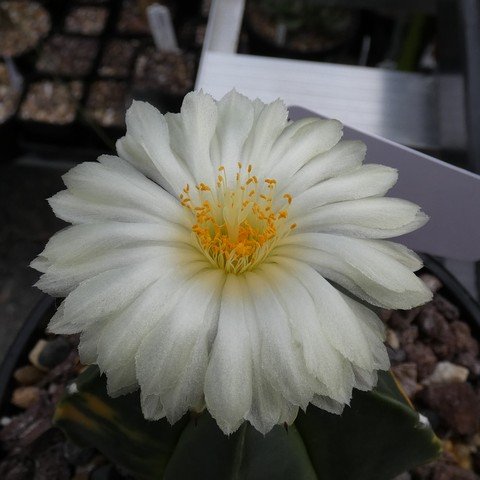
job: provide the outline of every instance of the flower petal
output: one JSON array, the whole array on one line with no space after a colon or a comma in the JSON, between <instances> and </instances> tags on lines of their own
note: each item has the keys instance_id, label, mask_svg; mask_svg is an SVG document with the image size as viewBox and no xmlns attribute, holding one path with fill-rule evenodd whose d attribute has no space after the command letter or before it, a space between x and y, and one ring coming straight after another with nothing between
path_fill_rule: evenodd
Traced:
<instances>
[{"instance_id":1,"label":"flower petal","mask_svg":"<svg viewBox=\"0 0 480 480\"><path fill-rule=\"evenodd\" d=\"M267 380L275 390L279 391L286 400L295 405L305 408L313 394L312 388L301 352L295 345L287 314L269 284L268 276L256 271L246 273L247 286L254 305L261 341L260 351L261 355L261 366Z\"/></svg>"},{"instance_id":2,"label":"flower petal","mask_svg":"<svg viewBox=\"0 0 480 480\"><path fill-rule=\"evenodd\" d=\"M409 233L421 227L428 221L428 217L421 211L419 206L410 202L395 198L368 198L326 205L302 216L298 215L295 219L298 226L296 230L300 232L307 231L326 232L363 238L389 238Z\"/></svg>"},{"instance_id":3,"label":"flower petal","mask_svg":"<svg viewBox=\"0 0 480 480\"><path fill-rule=\"evenodd\" d=\"M432 297L422 284L414 290L406 290L400 294L389 289L385 286L372 280L359 269L355 268L341 257L313 248L286 245L275 250L275 255L269 257L271 261L283 262L284 257L303 261L313 266L323 277L327 278L340 285L357 297L371 304L384 308L393 308L408 309L426 302Z\"/></svg>"},{"instance_id":4,"label":"flower petal","mask_svg":"<svg viewBox=\"0 0 480 480\"><path fill-rule=\"evenodd\" d=\"M123 368L127 370L133 369L133 374L135 378L135 357L142 341L162 318L172 305L180 300L180 293L183 285L189 281L193 276L205 269L205 264L195 263L197 264L187 264L180 268L166 269L160 278L147 288L128 306L117 316L113 317L107 322L98 339L98 356L96 360L102 371L107 374L107 378L112 384L109 388L109 394L113 396L118 393L113 390L113 383L117 375L117 370Z\"/></svg>"},{"instance_id":5,"label":"flower petal","mask_svg":"<svg viewBox=\"0 0 480 480\"><path fill-rule=\"evenodd\" d=\"M182 208L179 201L118 157L105 156L98 159L103 163L85 162L73 168L62 177L69 191L61 192L50 199L50 204L58 217L76 223L88 223L92 221L119 220L129 222L136 222L153 223L159 218L170 222L186 224Z\"/></svg>"},{"instance_id":6,"label":"flower petal","mask_svg":"<svg viewBox=\"0 0 480 480\"><path fill-rule=\"evenodd\" d=\"M251 408L252 398L252 346L250 340L241 290L240 281L236 275L230 274L227 278L222 293L218 329L210 356L209 364L206 372L204 389L207 408L224 433L229 434L235 431L240 425Z\"/></svg>"},{"instance_id":7,"label":"flower petal","mask_svg":"<svg viewBox=\"0 0 480 480\"><path fill-rule=\"evenodd\" d=\"M143 340L136 356L137 377L144 395L158 395L168 420L172 423L179 419L189 407L193 407L202 402L204 381L208 360L208 353L217 327L221 288L225 279L224 271L209 269L198 274L185 284L176 304L157 322L155 326Z\"/></svg>"},{"instance_id":8,"label":"flower petal","mask_svg":"<svg viewBox=\"0 0 480 480\"><path fill-rule=\"evenodd\" d=\"M291 177L314 157L329 150L338 143L342 135L342 124L335 120L318 120L305 124L292 135L289 127L284 130L274 145L265 166L269 171L268 175L279 180Z\"/></svg>"},{"instance_id":9,"label":"flower petal","mask_svg":"<svg viewBox=\"0 0 480 480\"><path fill-rule=\"evenodd\" d=\"M176 224L161 222L154 224L133 224L118 222L106 222L99 224L87 224L71 226L64 229L52 236L41 255L51 262L65 263L78 261L94 254L99 254L114 248L130 246L141 246L155 243L159 245L174 242L179 245L190 245L190 233L184 228Z\"/></svg>"},{"instance_id":10,"label":"flower petal","mask_svg":"<svg viewBox=\"0 0 480 480\"><path fill-rule=\"evenodd\" d=\"M127 134L117 141L116 148L120 157L126 160L149 178L153 180L174 196L178 195L187 183L194 184L193 177L184 162L175 156L171 150L168 127L164 116L153 106L145 102L134 101L126 113Z\"/></svg>"},{"instance_id":11,"label":"flower petal","mask_svg":"<svg viewBox=\"0 0 480 480\"><path fill-rule=\"evenodd\" d=\"M316 407L326 411L333 414L341 415L344 409L345 405L336 401L329 397L316 395L312 398L311 403Z\"/></svg>"},{"instance_id":12,"label":"flower petal","mask_svg":"<svg viewBox=\"0 0 480 480\"><path fill-rule=\"evenodd\" d=\"M144 262L154 258L161 259L180 258L181 263L203 259L202 255L195 249L188 247L184 249L168 245L147 245L143 246L111 249L96 255L92 255L82 261L65 264L56 263L52 264L48 263L45 273L36 284L39 288L53 296L65 297L82 282L103 272Z\"/></svg>"},{"instance_id":13,"label":"flower petal","mask_svg":"<svg viewBox=\"0 0 480 480\"><path fill-rule=\"evenodd\" d=\"M277 293L289 315L289 319L295 341L302 346L303 355L306 366L311 375L319 381L321 385L315 383L311 384L316 394L327 395L341 403L349 403L354 383L354 375L350 364L329 341L322 325L313 299L302 283L294 276L290 270L287 271L278 264L263 264L261 269L267 273L268 277L275 287Z\"/></svg>"},{"instance_id":14,"label":"flower petal","mask_svg":"<svg viewBox=\"0 0 480 480\"><path fill-rule=\"evenodd\" d=\"M375 361L371 353L369 344L360 326L355 312L351 309L350 304L346 303L340 292L327 281L312 268L304 263L285 259L285 264L297 278L304 284L312 297L326 336L331 344L346 358L359 367L369 371L375 369Z\"/></svg>"},{"instance_id":15,"label":"flower petal","mask_svg":"<svg viewBox=\"0 0 480 480\"><path fill-rule=\"evenodd\" d=\"M362 163L366 153L366 147L364 143L359 141L341 141L331 149L326 152L319 155L312 159L293 175L291 179L282 186L292 195L296 195L325 180L347 172L357 167Z\"/></svg>"},{"instance_id":16,"label":"flower petal","mask_svg":"<svg viewBox=\"0 0 480 480\"><path fill-rule=\"evenodd\" d=\"M142 413L147 420L159 420L165 417L165 411L158 395L147 395L141 390L140 395Z\"/></svg>"},{"instance_id":17,"label":"flower petal","mask_svg":"<svg viewBox=\"0 0 480 480\"><path fill-rule=\"evenodd\" d=\"M376 196L382 196L397 182L398 174L395 169L380 165L368 164L357 168L346 173L320 183L307 190L295 197L289 211L290 216L302 215L304 213L327 204Z\"/></svg>"},{"instance_id":18,"label":"flower petal","mask_svg":"<svg viewBox=\"0 0 480 480\"><path fill-rule=\"evenodd\" d=\"M170 135L170 145L172 149L185 163L197 183L204 182L215 185L216 173L210 155L210 145L217 126L217 105L211 96L200 91L188 93L184 98L180 114L174 114L168 113L165 118L168 124Z\"/></svg>"},{"instance_id":19,"label":"flower petal","mask_svg":"<svg viewBox=\"0 0 480 480\"><path fill-rule=\"evenodd\" d=\"M104 272L94 277L84 281L71 293L67 297L63 303L63 313L61 321L53 318L49 325L49 331L56 333L76 333L82 331L90 324L97 320L123 310L127 306L148 286L161 276L163 266L161 262L147 261L133 267L125 267Z\"/></svg>"},{"instance_id":20,"label":"flower petal","mask_svg":"<svg viewBox=\"0 0 480 480\"><path fill-rule=\"evenodd\" d=\"M284 103L280 99L266 105L259 102L254 102L255 114L255 119L253 127L245 144L243 155L245 159L245 163L250 164L256 169L263 169L265 161L269 156L272 147L275 141L287 124L288 112Z\"/></svg>"},{"instance_id":21,"label":"flower petal","mask_svg":"<svg viewBox=\"0 0 480 480\"><path fill-rule=\"evenodd\" d=\"M407 291L418 291L425 294L425 302L430 299L431 293L421 280L417 277L406 267L391 256L389 252L380 250L384 244L380 244L380 248L375 248L377 241L352 238L337 235L306 233L291 236L286 239L285 243L297 244L326 252L344 260L374 282L379 284L392 291L400 293Z\"/></svg>"},{"instance_id":22,"label":"flower petal","mask_svg":"<svg viewBox=\"0 0 480 480\"><path fill-rule=\"evenodd\" d=\"M295 406L290 409L288 403L279 392L275 391L266 377L266 373L262 367L261 353L261 337L253 303L244 276L240 276L238 285L240 289L239 293L242 297L244 302L245 318L247 322L252 348L253 373L252 380L252 403L250 411L247 414L246 419L260 432L265 434L273 428L276 424L289 421L294 413L296 413Z\"/></svg>"},{"instance_id":23,"label":"flower petal","mask_svg":"<svg viewBox=\"0 0 480 480\"><path fill-rule=\"evenodd\" d=\"M228 173L237 171L237 163L246 161L243 157L243 148L247 138L252 128L254 120L254 108L252 102L246 97L233 90L227 94L217 103L218 111L218 121L216 133L216 137L218 142L218 156L219 160L215 166L223 165Z\"/></svg>"}]
</instances>

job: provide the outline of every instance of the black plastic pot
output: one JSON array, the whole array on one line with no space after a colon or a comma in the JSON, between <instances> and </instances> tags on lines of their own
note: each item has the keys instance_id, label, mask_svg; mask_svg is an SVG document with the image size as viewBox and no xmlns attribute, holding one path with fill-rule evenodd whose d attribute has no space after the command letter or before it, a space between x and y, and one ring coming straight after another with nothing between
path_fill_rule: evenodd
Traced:
<instances>
[{"instance_id":1,"label":"black plastic pot","mask_svg":"<svg viewBox=\"0 0 480 480\"><path fill-rule=\"evenodd\" d=\"M17 156L21 152L18 145L17 132L17 124L15 119L13 116L4 122L0 124L0 144L2 147L2 153L0 157L0 163L7 162L11 160Z\"/></svg>"},{"instance_id":2,"label":"black plastic pot","mask_svg":"<svg viewBox=\"0 0 480 480\"><path fill-rule=\"evenodd\" d=\"M14 341L8 350L0 367L0 416L8 413L15 408L9 404L9 400L14 386L13 373L17 367L28 363L28 354L39 338L43 335L48 322L55 311L56 300L48 295L44 295L27 318Z\"/></svg>"}]
</instances>

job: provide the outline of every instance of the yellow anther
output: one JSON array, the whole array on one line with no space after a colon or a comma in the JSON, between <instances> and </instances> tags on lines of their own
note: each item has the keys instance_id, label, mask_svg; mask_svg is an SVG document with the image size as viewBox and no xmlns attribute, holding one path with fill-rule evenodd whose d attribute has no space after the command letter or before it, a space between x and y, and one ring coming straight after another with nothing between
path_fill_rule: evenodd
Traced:
<instances>
[{"instance_id":1,"label":"yellow anther","mask_svg":"<svg viewBox=\"0 0 480 480\"><path fill-rule=\"evenodd\" d=\"M287 199L289 205L290 203L291 205L292 200L292 196L291 195L287 193L288 194L284 194L283 197L283 198Z\"/></svg>"},{"instance_id":2,"label":"yellow anther","mask_svg":"<svg viewBox=\"0 0 480 480\"><path fill-rule=\"evenodd\" d=\"M273 208L274 190L276 183L275 179L264 179L259 186L257 176L251 176L252 166L247 165L248 177L243 179L240 173L242 165L239 161L236 176L236 184L228 186L225 167L221 166L217 169L224 174L217 176L216 189L211 189L209 185L201 182L195 187L201 192L210 192L209 200L200 195L200 204L193 204L188 194L189 188L187 184L180 196L180 202L192 215L192 228L198 247L212 264L230 273L238 274L254 268L266 258L279 239L287 235L296 225L287 225L285 221L288 207L278 211ZM283 196L290 204L292 198L288 193Z\"/></svg>"}]
</instances>

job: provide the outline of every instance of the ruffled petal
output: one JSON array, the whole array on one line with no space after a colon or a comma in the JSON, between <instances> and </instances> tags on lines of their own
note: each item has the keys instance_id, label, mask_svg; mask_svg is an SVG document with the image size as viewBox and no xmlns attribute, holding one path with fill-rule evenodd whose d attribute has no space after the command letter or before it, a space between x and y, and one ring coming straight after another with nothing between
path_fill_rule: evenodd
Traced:
<instances>
[{"instance_id":1,"label":"ruffled petal","mask_svg":"<svg viewBox=\"0 0 480 480\"><path fill-rule=\"evenodd\" d=\"M179 293L184 285L195 275L206 268L206 264L197 263L187 264L180 268L172 268L163 270L161 277L148 287L126 308L107 322L98 340L98 355L96 360L102 371L107 374L109 394L115 396L122 394L123 390L114 390L114 384L117 377L117 370L126 369L136 380L135 363L135 357L144 338L149 335L150 330L161 320L172 304L180 300ZM115 382L121 387L121 383Z\"/></svg>"},{"instance_id":2,"label":"ruffled petal","mask_svg":"<svg viewBox=\"0 0 480 480\"><path fill-rule=\"evenodd\" d=\"M263 174L268 168L268 175L280 181L283 179L289 179L293 175L312 159L318 155L329 150L338 143L342 135L342 124L335 120L317 120L305 124L292 134L290 128L286 128L276 141L269 156L268 160L264 164L264 169Z\"/></svg>"},{"instance_id":3,"label":"ruffled petal","mask_svg":"<svg viewBox=\"0 0 480 480\"><path fill-rule=\"evenodd\" d=\"M269 283L268 276L256 271L246 273L247 286L255 309L255 315L261 340L260 352L261 356L261 364L266 380L290 403L305 408L313 394L312 388L302 355L301 350L296 347L286 313Z\"/></svg>"},{"instance_id":4,"label":"ruffled petal","mask_svg":"<svg viewBox=\"0 0 480 480\"><path fill-rule=\"evenodd\" d=\"M210 359L205 378L205 401L209 411L225 434L229 434L235 431L240 425L251 408L252 398L252 349L241 291L240 281L236 275L230 274L227 278L222 294L218 329L210 356Z\"/></svg>"},{"instance_id":5,"label":"ruffled petal","mask_svg":"<svg viewBox=\"0 0 480 480\"><path fill-rule=\"evenodd\" d=\"M375 248L376 242L372 240L358 239L335 235L306 233L290 236L284 243L296 244L320 250L345 260L348 264L362 272L366 277L392 291L399 293L407 291L418 291L426 294L425 301L431 299L431 293L421 280L406 267L385 251L382 252L381 247L384 243L380 244L380 248Z\"/></svg>"},{"instance_id":6,"label":"ruffled petal","mask_svg":"<svg viewBox=\"0 0 480 480\"><path fill-rule=\"evenodd\" d=\"M307 288L314 301L316 310L324 331L329 341L344 357L357 366L368 371L376 369L376 362L370 350L371 347L359 323L356 313L345 300L341 293L312 268L304 263L285 259L285 264L291 269L291 273Z\"/></svg>"},{"instance_id":7,"label":"ruffled petal","mask_svg":"<svg viewBox=\"0 0 480 480\"><path fill-rule=\"evenodd\" d=\"M170 145L175 154L184 161L187 168L191 172L196 183L204 182L215 185L216 177L216 172L210 157L210 145L217 126L217 105L211 96L201 92L191 92L184 97L180 113L176 114L167 113L166 118L170 134ZM182 188L188 183L183 182Z\"/></svg>"},{"instance_id":8,"label":"ruffled petal","mask_svg":"<svg viewBox=\"0 0 480 480\"><path fill-rule=\"evenodd\" d=\"M126 113L127 134L117 141L116 148L120 157L126 160L146 176L156 182L173 195L177 196L186 184L195 184L192 174L188 169L184 162L173 153L170 147L170 140L168 128L165 118L156 108L145 102L134 101Z\"/></svg>"},{"instance_id":9,"label":"ruffled petal","mask_svg":"<svg viewBox=\"0 0 480 480\"><path fill-rule=\"evenodd\" d=\"M169 311L165 313L148 335L143 339L136 357L137 377L144 396L156 395L163 406L167 419L172 423L179 419L189 407L194 407L203 401L203 392L205 373L208 362L208 355L217 327L220 304L220 293L226 275L220 270L209 269L198 274L186 283Z\"/></svg>"},{"instance_id":10,"label":"ruffled petal","mask_svg":"<svg viewBox=\"0 0 480 480\"><path fill-rule=\"evenodd\" d=\"M411 291L406 285L401 293L391 289L385 283L385 279L373 280L363 271L368 268L368 264L354 266L339 255L325 252L318 248L303 246L286 245L276 249L271 261L283 262L283 258L300 260L312 265L320 274L345 288L357 297L371 304L384 308L390 308L409 309L431 300L431 293L420 280L412 274L409 282ZM400 263L391 258L389 259L394 262L402 267Z\"/></svg>"},{"instance_id":11,"label":"ruffled petal","mask_svg":"<svg viewBox=\"0 0 480 480\"><path fill-rule=\"evenodd\" d=\"M86 223L106 221L119 221L137 223L154 223L159 219L188 226L184 212L179 201L118 157L104 156L99 159L101 163L85 162L73 168L62 177L68 189L53 196L49 201L56 216L72 223Z\"/></svg>"},{"instance_id":12,"label":"ruffled petal","mask_svg":"<svg viewBox=\"0 0 480 480\"><path fill-rule=\"evenodd\" d=\"M205 259L200 253L192 247L181 248L173 246L155 245L110 249L99 254L94 254L81 261L66 264L56 263L52 264L46 260L37 268L37 264L33 262L31 266L38 269L41 268L44 273L36 285L44 291L54 296L65 297L82 282L101 273L118 268L135 265L153 259L163 260L161 259L179 258L181 263Z\"/></svg>"},{"instance_id":13,"label":"ruffled petal","mask_svg":"<svg viewBox=\"0 0 480 480\"><path fill-rule=\"evenodd\" d=\"M49 332L69 334L81 332L90 324L97 320L122 311L148 286L161 276L163 266L161 262L148 261L132 267L125 267L104 272L94 277L84 281L71 293L67 297L63 303L63 314L61 318L53 317L49 325Z\"/></svg>"},{"instance_id":14,"label":"ruffled petal","mask_svg":"<svg viewBox=\"0 0 480 480\"><path fill-rule=\"evenodd\" d=\"M359 141L341 141L331 149L317 156L311 160L293 175L293 177L283 184L282 188L293 195L300 193L323 181L345 173L361 165L365 157L366 151L366 147L364 143Z\"/></svg>"},{"instance_id":15,"label":"ruffled petal","mask_svg":"<svg viewBox=\"0 0 480 480\"><path fill-rule=\"evenodd\" d=\"M154 244L160 245L165 244L190 245L191 235L188 230L176 224L165 222L158 222L154 224L133 224L118 222L106 222L99 224L87 224L70 226L53 235L40 255L45 258L51 263L63 263L76 262L107 251L113 248L132 246L139 247Z\"/></svg>"},{"instance_id":16,"label":"ruffled petal","mask_svg":"<svg viewBox=\"0 0 480 480\"><path fill-rule=\"evenodd\" d=\"M298 226L297 231L301 232L305 231L326 232L361 238L387 238L399 236L413 231L421 227L428 221L428 217L422 212L419 206L408 201L395 198L368 198L336 203L317 208L312 212L308 212L298 215L295 219Z\"/></svg>"},{"instance_id":17,"label":"ruffled petal","mask_svg":"<svg viewBox=\"0 0 480 480\"><path fill-rule=\"evenodd\" d=\"M205 260L195 261L161 258L126 267L109 270L101 273L80 283L67 297L63 303L63 312L61 318L53 317L49 325L50 332L59 333L75 333L81 331L94 322L122 311L150 285L158 279L163 277L166 282L169 270L181 269L183 265L188 265L192 268L202 269L209 266Z\"/></svg>"},{"instance_id":18,"label":"ruffled petal","mask_svg":"<svg viewBox=\"0 0 480 480\"><path fill-rule=\"evenodd\" d=\"M282 395L272 387L267 378L266 373L262 367L261 350L261 336L259 327L256 317L254 305L244 276L240 276L238 285L240 289L239 293L243 297L245 313L245 318L248 324L248 328L252 347L252 362L253 366L252 385L252 402L250 411L247 413L246 418L259 432L265 434L273 428L276 424L286 422L290 420L292 415L296 412L295 407L289 408L288 402L284 399Z\"/></svg>"},{"instance_id":19,"label":"ruffled petal","mask_svg":"<svg viewBox=\"0 0 480 480\"><path fill-rule=\"evenodd\" d=\"M217 103L218 111L218 123L215 137L218 145L216 158L218 159L214 164L216 169L222 164L228 173L237 171L237 163L242 163L247 160L243 157L243 148L248 136L252 130L254 119L254 107L251 101L246 97L233 90L226 95Z\"/></svg>"},{"instance_id":20,"label":"ruffled petal","mask_svg":"<svg viewBox=\"0 0 480 480\"><path fill-rule=\"evenodd\" d=\"M298 216L300 217L309 211L328 204L371 197L376 197L385 195L390 188L396 183L398 176L397 171L393 168L377 165L369 164L357 168L346 173L320 183L296 196L289 210L289 215L293 217Z\"/></svg>"},{"instance_id":21,"label":"ruffled petal","mask_svg":"<svg viewBox=\"0 0 480 480\"><path fill-rule=\"evenodd\" d=\"M264 264L261 269L267 274L288 314L293 336L296 342L302 347L303 357L308 371L318 382L312 382L316 395L328 396L340 403L348 403L351 397L352 389L354 385L354 375L350 363L329 341L324 329L312 297L302 283L294 276L290 270L285 270L281 264Z\"/></svg>"},{"instance_id":22,"label":"ruffled petal","mask_svg":"<svg viewBox=\"0 0 480 480\"><path fill-rule=\"evenodd\" d=\"M258 101L254 102L255 116L253 127L246 141L243 153L244 162L253 166L258 175L262 175L265 168L265 162L269 157L273 145L276 139L287 125L288 112L284 103L280 99L266 105Z\"/></svg>"}]
</instances>

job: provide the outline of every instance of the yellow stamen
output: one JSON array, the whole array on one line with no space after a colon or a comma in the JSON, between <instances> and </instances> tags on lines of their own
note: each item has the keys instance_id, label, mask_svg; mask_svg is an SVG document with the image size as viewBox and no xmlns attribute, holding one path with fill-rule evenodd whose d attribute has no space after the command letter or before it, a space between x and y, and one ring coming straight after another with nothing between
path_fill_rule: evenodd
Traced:
<instances>
[{"instance_id":1,"label":"yellow stamen","mask_svg":"<svg viewBox=\"0 0 480 480\"><path fill-rule=\"evenodd\" d=\"M217 168L223 175L218 175L215 190L203 183L196 185L197 192L194 199L189 194L189 185L185 187L180 197L181 204L192 214L192 230L196 244L213 265L230 273L240 274L253 268L266 259L279 240L287 235L295 228L296 224L287 225L288 208L292 201L291 195L284 194L283 208L276 210L275 197L276 180L267 178L260 184L256 176L251 176L252 166L247 165L247 173L242 173L242 165L239 161L234 184L229 186L224 165Z\"/></svg>"}]
</instances>

